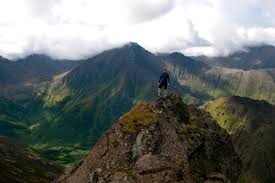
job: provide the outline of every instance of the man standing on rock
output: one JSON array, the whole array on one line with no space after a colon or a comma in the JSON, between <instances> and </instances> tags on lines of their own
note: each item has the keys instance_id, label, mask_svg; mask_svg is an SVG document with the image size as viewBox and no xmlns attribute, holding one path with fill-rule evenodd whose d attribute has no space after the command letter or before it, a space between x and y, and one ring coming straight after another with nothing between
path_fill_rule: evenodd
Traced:
<instances>
[{"instance_id":1,"label":"man standing on rock","mask_svg":"<svg viewBox=\"0 0 275 183\"><path fill-rule=\"evenodd\" d=\"M158 84L158 97L161 97L161 91L163 87L164 90L164 97L166 97L168 92L167 87L168 86L170 85L170 80L168 72L166 68L165 69L164 67L163 72L160 77Z\"/></svg>"}]
</instances>

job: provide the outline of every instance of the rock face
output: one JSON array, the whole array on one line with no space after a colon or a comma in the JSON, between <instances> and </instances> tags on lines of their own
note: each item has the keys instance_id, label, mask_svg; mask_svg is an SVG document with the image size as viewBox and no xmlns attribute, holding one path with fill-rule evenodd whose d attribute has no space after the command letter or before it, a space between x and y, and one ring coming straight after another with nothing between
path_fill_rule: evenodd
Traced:
<instances>
[{"instance_id":1,"label":"rock face","mask_svg":"<svg viewBox=\"0 0 275 183\"><path fill-rule=\"evenodd\" d=\"M0 182L3 183L46 183L51 182L62 173L62 168L45 159L40 157L35 153L30 150L23 147L17 145L12 141L6 138L7 137L0 136Z\"/></svg>"},{"instance_id":2,"label":"rock face","mask_svg":"<svg viewBox=\"0 0 275 183\"><path fill-rule=\"evenodd\" d=\"M159 99L149 104L145 103L141 103L132 108L128 113L124 114L105 134L91 151L85 160L76 167L67 171L57 182L80 183L88 183L111 182L115 183L128 182L184 182L190 183L195 182L205 182L209 183L213 182L236 182L241 168L241 163L233 148L231 140L228 134L205 113L192 106L186 106L178 95L174 94L164 99Z\"/></svg>"}]
</instances>

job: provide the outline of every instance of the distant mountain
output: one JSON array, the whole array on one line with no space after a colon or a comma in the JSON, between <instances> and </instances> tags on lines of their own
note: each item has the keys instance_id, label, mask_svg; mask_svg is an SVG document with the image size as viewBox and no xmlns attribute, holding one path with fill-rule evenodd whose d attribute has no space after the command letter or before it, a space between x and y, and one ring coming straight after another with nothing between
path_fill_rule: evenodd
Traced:
<instances>
[{"instance_id":1,"label":"distant mountain","mask_svg":"<svg viewBox=\"0 0 275 183\"><path fill-rule=\"evenodd\" d=\"M130 111L126 113L107 131L104 134L97 144L81 164L67 171L57 182L67 183L86 182L122 182L126 183L139 182L157 183L168 182L188 183L195 182L236 182L240 173L241 167L240 160L234 150L231 139L227 133L213 121L209 115L203 111L201 111L192 106L188 106L184 104L179 95L173 94L164 99L158 99L150 103L140 103L134 106Z\"/></svg>"},{"instance_id":2,"label":"distant mountain","mask_svg":"<svg viewBox=\"0 0 275 183\"><path fill-rule=\"evenodd\" d=\"M189 88L191 92L195 92L203 94L209 98L216 98L224 96L229 96L236 95L258 99L263 99L275 104L275 69L267 69L251 70L245 71L240 69L236 69L217 66L212 66L195 61L183 55L178 54L177 59L173 58L173 56L166 56L164 60L167 66L176 80L183 86ZM191 60L188 62L192 64L186 64L186 60Z\"/></svg>"},{"instance_id":3,"label":"distant mountain","mask_svg":"<svg viewBox=\"0 0 275 183\"><path fill-rule=\"evenodd\" d=\"M42 55L31 55L23 59L20 59L16 61L10 61L4 58L0 58L0 96L3 96L7 98L19 101L23 101L29 99L30 96L32 96L34 87L41 82L51 79L53 76L69 70L76 66L80 62L66 61L67 60L62 61L58 61L46 56Z\"/></svg>"},{"instance_id":4,"label":"distant mountain","mask_svg":"<svg viewBox=\"0 0 275 183\"><path fill-rule=\"evenodd\" d=\"M176 76L176 73L179 72L185 72L182 74L198 74L205 71L206 70L210 69L210 66L209 66L203 62L195 60L182 54L183 53L174 52L174 53L158 56L162 61L163 62L168 65L168 69Z\"/></svg>"},{"instance_id":5,"label":"distant mountain","mask_svg":"<svg viewBox=\"0 0 275 183\"><path fill-rule=\"evenodd\" d=\"M243 163L243 168L241 176L238 182L263 183L269 183L275 181L275 156L274 158L275 150L275 106L270 104L265 101L253 100L248 98L238 97L225 97L207 103L204 107L222 127L226 129L231 135L233 139L233 144Z\"/></svg>"},{"instance_id":6,"label":"distant mountain","mask_svg":"<svg viewBox=\"0 0 275 183\"><path fill-rule=\"evenodd\" d=\"M62 168L56 165L52 162L41 157L37 154L29 149L18 145L14 142L6 138L7 137L0 136L0 182L5 183L50 183L59 176L62 172Z\"/></svg>"},{"instance_id":7,"label":"distant mountain","mask_svg":"<svg viewBox=\"0 0 275 183\"><path fill-rule=\"evenodd\" d=\"M240 51L226 57L195 57L196 60L199 60L211 65L218 66L247 70L260 69L268 69L275 68L275 47L270 45L264 45L262 46L253 47L249 47L244 51Z\"/></svg>"},{"instance_id":8,"label":"distant mountain","mask_svg":"<svg viewBox=\"0 0 275 183\"><path fill-rule=\"evenodd\" d=\"M10 61L6 59L0 59L0 70L1 68L0 83L3 84L12 84L31 81L38 81L50 79L50 77L59 73L61 73L68 70L72 68L78 64L78 62L63 60L65 61L58 61L44 55L31 55L23 59L20 59L16 61Z\"/></svg>"}]
</instances>

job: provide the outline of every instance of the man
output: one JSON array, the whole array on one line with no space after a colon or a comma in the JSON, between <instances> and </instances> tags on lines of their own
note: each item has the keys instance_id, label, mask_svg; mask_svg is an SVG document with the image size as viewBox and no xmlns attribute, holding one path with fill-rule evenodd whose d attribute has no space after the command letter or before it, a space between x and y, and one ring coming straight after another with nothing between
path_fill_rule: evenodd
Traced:
<instances>
[{"instance_id":1,"label":"man","mask_svg":"<svg viewBox=\"0 0 275 183\"><path fill-rule=\"evenodd\" d=\"M170 80L169 75L166 68L165 69L164 67L163 72L160 77L158 84L158 97L161 97L161 91L163 87L164 90L164 95L166 98L168 91L167 92L167 87L170 83Z\"/></svg>"}]
</instances>

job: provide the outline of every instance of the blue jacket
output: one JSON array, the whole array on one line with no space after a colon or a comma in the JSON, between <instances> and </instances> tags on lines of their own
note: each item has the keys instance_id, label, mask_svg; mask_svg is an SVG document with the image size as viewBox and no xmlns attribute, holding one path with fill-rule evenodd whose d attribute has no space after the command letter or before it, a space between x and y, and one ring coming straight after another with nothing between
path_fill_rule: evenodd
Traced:
<instances>
[{"instance_id":1,"label":"blue jacket","mask_svg":"<svg viewBox=\"0 0 275 183\"><path fill-rule=\"evenodd\" d=\"M163 72L160 77L159 82L159 83L164 82L168 82L170 85L170 81L169 74L167 72Z\"/></svg>"}]
</instances>

